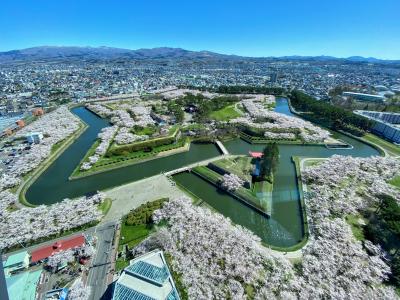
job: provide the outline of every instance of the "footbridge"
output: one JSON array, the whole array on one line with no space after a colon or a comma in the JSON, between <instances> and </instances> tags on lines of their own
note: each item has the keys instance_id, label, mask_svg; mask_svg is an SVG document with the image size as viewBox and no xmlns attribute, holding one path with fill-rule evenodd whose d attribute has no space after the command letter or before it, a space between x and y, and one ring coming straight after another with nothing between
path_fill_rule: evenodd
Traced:
<instances>
[{"instance_id":1,"label":"footbridge","mask_svg":"<svg viewBox=\"0 0 400 300\"><path fill-rule=\"evenodd\" d=\"M173 170L163 173L167 176L171 176L182 172L189 171L193 168L197 167L198 166L202 166L207 165L212 162L220 159L225 158L231 157L231 155L220 155L222 156L218 156L198 162Z\"/></svg>"},{"instance_id":2,"label":"footbridge","mask_svg":"<svg viewBox=\"0 0 400 300\"><path fill-rule=\"evenodd\" d=\"M229 155L229 152L222 143L218 140L216 140L215 143L222 153L224 155Z\"/></svg>"}]
</instances>

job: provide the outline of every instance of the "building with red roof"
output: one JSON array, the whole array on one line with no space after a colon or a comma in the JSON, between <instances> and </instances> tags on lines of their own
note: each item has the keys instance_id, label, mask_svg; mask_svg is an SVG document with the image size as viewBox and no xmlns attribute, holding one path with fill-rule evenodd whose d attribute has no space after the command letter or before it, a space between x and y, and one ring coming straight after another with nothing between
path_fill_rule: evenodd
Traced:
<instances>
[{"instance_id":1,"label":"building with red roof","mask_svg":"<svg viewBox=\"0 0 400 300\"><path fill-rule=\"evenodd\" d=\"M83 234L67 239L57 241L53 244L42 247L35 250L31 253L31 263L36 263L40 261L44 260L53 255L59 252L65 251L66 250L84 246L86 241L84 236Z\"/></svg>"}]
</instances>

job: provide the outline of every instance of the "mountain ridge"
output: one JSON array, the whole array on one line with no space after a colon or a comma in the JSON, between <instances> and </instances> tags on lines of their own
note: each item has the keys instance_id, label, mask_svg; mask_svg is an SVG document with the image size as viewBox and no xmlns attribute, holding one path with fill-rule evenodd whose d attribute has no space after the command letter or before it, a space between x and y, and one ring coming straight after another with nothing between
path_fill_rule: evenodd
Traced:
<instances>
[{"instance_id":1,"label":"mountain ridge","mask_svg":"<svg viewBox=\"0 0 400 300\"><path fill-rule=\"evenodd\" d=\"M296 55L275 57L277 56L257 57L242 56L230 54L222 54L206 50L196 51L188 50L181 48L166 47L146 48L135 49L137 50L104 46L96 47L84 46L86 47L74 46L38 46L27 48L0 52L0 62L36 61L45 60L74 59L96 59L100 60L119 59L135 59L139 60L154 59L194 59L204 60L208 59L227 60L294 60L305 61L309 60L316 61L340 61L355 62L378 63L400 63L400 60L385 60L372 57L352 56L346 58L342 58L322 55L318 56L304 56Z\"/></svg>"}]
</instances>

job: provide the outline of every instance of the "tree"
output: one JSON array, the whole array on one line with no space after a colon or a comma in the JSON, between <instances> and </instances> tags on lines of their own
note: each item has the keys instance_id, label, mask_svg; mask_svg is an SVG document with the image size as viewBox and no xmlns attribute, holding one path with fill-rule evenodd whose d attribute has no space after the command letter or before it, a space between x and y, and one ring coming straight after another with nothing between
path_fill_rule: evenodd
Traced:
<instances>
[{"instance_id":1,"label":"tree","mask_svg":"<svg viewBox=\"0 0 400 300\"><path fill-rule=\"evenodd\" d=\"M271 177L276 170L279 160L279 149L276 143L270 143L264 148L263 153L263 158L261 164L261 172L260 177L269 181L273 181Z\"/></svg>"}]
</instances>

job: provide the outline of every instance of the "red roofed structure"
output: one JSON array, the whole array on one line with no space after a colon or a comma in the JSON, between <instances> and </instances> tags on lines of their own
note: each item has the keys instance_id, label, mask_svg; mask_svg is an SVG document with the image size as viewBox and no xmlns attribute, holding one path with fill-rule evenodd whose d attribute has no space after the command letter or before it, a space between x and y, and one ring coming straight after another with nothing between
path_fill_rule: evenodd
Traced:
<instances>
[{"instance_id":1,"label":"red roofed structure","mask_svg":"<svg viewBox=\"0 0 400 300\"><path fill-rule=\"evenodd\" d=\"M263 157L263 153L261 152L253 152L249 151L249 155L254 158L261 158Z\"/></svg>"},{"instance_id":2,"label":"red roofed structure","mask_svg":"<svg viewBox=\"0 0 400 300\"><path fill-rule=\"evenodd\" d=\"M74 248L83 246L85 243L85 238L82 234L65 240L60 240L50 245L39 248L35 250L31 253L31 263L35 263L45 259L59 252Z\"/></svg>"}]
</instances>

